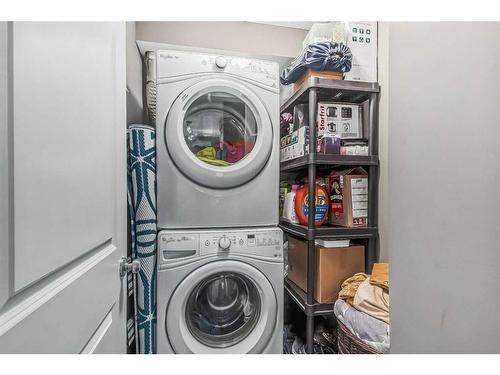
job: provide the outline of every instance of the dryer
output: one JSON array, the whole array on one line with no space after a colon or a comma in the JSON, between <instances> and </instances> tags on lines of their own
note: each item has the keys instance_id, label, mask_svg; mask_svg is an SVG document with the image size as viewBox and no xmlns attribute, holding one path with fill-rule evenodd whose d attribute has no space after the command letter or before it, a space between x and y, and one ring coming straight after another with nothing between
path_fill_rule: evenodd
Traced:
<instances>
[{"instance_id":1,"label":"dryer","mask_svg":"<svg viewBox=\"0 0 500 375\"><path fill-rule=\"evenodd\" d=\"M279 169L279 70L278 63L247 58L159 49L156 53L155 65L156 77L157 182L158 228L197 228L271 226L278 224Z\"/></svg>"},{"instance_id":2,"label":"dryer","mask_svg":"<svg viewBox=\"0 0 500 375\"><path fill-rule=\"evenodd\" d=\"M157 353L198 353L202 354L245 353L282 353L283 335L283 232L278 228L236 229L221 231L209 230L187 231L161 231L158 236L157 311Z\"/></svg>"}]
</instances>

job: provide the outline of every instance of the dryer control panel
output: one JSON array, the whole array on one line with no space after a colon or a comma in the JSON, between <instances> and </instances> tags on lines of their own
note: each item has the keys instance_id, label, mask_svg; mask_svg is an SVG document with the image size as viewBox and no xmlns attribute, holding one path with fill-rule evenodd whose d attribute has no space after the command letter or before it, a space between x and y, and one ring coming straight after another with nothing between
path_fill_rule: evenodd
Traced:
<instances>
[{"instance_id":1,"label":"dryer control panel","mask_svg":"<svg viewBox=\"0 0 500 375\"><path fill-rule=\"evenodd\" d=\"M253 230L241 229L237 229L225 231L203 230L186 232L184 231L161 231L158 236L158 259L160 263L167 263L199 257L213 255L224 256L233 255L250 256L278 261L283 261L283 232L278 228L270 228L268 229L257 229Z\"/></svg>"},{"instance_id":2,"label":"dryer control panel","mask_svg":"<svg viewBox=\"0 0 500 375\"><path fill-rule=\"evenodd\" d=\"M275 62L244 57L222 55L190 51L168 50L159 50L157 53L157 79L181 77L186 75L220 73L243 79L251 80L275 90L279 90L279 65Z\"/></svg>"}]
</instances>

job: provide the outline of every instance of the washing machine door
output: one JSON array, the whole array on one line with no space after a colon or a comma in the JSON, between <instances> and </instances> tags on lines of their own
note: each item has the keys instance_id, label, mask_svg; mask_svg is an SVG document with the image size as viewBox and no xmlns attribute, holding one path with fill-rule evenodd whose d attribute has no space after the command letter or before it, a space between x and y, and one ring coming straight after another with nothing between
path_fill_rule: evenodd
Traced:
<instances>
[{"instance_id":1,"label":"washing machine door","mask_svg":"<svg viewBox=\"0 0 500 375\"><path fill-rule=\"evenodd\" d=\"M273 133L271 120L265 107L257 95L243 84L227 79L209 79L191 86L179 95L170 108L165 123L165 141L169 154L179 170L194 182L207 187L220 189L229 188L244 184L256 176L266 164L271 154Z\"/></svg>"},{"instance_id":2,"label":"washing machine door","mask_svg":"<svg viewBox=\"0 0 500 375\"><path fill-rule=\"evenodd\" d=\"M275 293L267 278L257 269L243 262L227 260L209 263L197 269L187 276L174 291L167 307L165 327L169 342L176 353L261 353L267 345L273 333L277 318L277 302Z\"/></svg>"}]
</instances>

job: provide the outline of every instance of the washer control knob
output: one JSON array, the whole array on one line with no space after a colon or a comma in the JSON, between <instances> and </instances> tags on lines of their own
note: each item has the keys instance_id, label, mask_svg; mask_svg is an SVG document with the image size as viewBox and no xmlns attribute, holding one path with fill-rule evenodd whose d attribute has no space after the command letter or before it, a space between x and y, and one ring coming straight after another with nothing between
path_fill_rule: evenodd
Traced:
<instances>
[{"instance_id":1,"label":"washer control knob","mask_svg":"<svg viewBox=\"0 0 500 375\"><path fill-rule=\"evenodd\" d=\"M231 243L231 241L228 237L224 236L219 239L219 247L223 250L229 250Z\"/></svg>"},{"instance_id":2,"label":"washer control knob","mask_svg":"<svg viewBox=\"0 0 500 375\"><path fill-rule=\"evenodd\" d=\"M227 64L227 60L223 56L219 56L215 59L215 63L218 68L223 69L225 68Z\"/></svg>"}]
</instances>

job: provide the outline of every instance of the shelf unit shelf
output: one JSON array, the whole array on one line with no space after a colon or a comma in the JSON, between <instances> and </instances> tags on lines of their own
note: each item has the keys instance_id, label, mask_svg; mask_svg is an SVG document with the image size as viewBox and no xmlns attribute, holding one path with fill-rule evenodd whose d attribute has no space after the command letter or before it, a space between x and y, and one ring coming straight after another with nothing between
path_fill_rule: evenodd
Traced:
<instances>
[{"instance_id":1,"label":"shelf unit shelf","mask_svg":"<svg viewBox=\"0 0 500 375\"><path fill-rule=\"evenodd\" d=\"M315 300L313 304L308 304L307 299L307 294L298 286L292 281L285 277L284 288L287 293L304 313L307 316L319 316L333 313L333 309L334 303L318 303Z\"/></svg>"},{"instance_id":2,"label":"shelf unit shelf","mask_svg":"<svg viewBox=\"0 0 500 375\"><path fill-rule=\"evenodd\" d=\"M309 104L309 149L311 153L302 157L280 163L281 177L295 178L297 174L305 174L309 182L308 186L309 206L310 212L315 212L315 188L316 174L328 168L345 168L361 166L368 170L368 227L345 227L325 225L315 228L313 214L308 217L308 225L300 225L281 220L279 224L285 233L307 240L307 291L303 290L289 279L285 279L285 292L297 305L306 317L306 353L313 353L314 317L333 314L333 303L322 304L315 301L313 297L315 293L315 239L344 239L361 240L365 245L365 271L370 272L372 266L378 259L378 183L379 169L378 146L378 97L380 89L378 83L358 82L309 77L295 93L282 104L281 112L292 111L294 104ZM363 137L368 139L369 156L316 154L316 125L317 105L319 101L332 101L358 104L363 107Z\"/></svg>"},{"instance_id":3,"label":"shelf unit shelf","mask_svg":"<svg viewBox=\"0 0 500 375\"><path fill-rule=\"evenodd\" d=\"M280 168L282 172L299 170L307 168L309 165L342 166L376 166L379 162L377 156L342 155L320 154L310 154L292 160L286 161L280 163Z\"/></svg>"},{"instance_id":4,"label":"shelf unit shelf","mask_svg":"<svg viewBox=\"0 0 500 375\"><path fill-rule=\"evenodd\" d=\"M325 225L311 229L304 225L296 224L281 220L279 225L282 230L288 233L307 240L322 239L361 239L376 238L378 233L377 228L375 227L346 227Z\"/></svg>"},{"instance_id":5,"label":"shelf unit shelf","mask_svg":"<svg viewBox=\"0 0 500 375\"><path fill-rule=\"evenodd\" d=\"M359 82L329 79L311 76L306 80L296 92L281 105L280 109L282 113L291 106L299 103L300 102L307 102L307 94L310 89L314 88L328 93L335 101L342 102L360 103L366 100L368 94L373 93L378 93L380 90L378 83Z\"/></svg>"}]
</instances>

